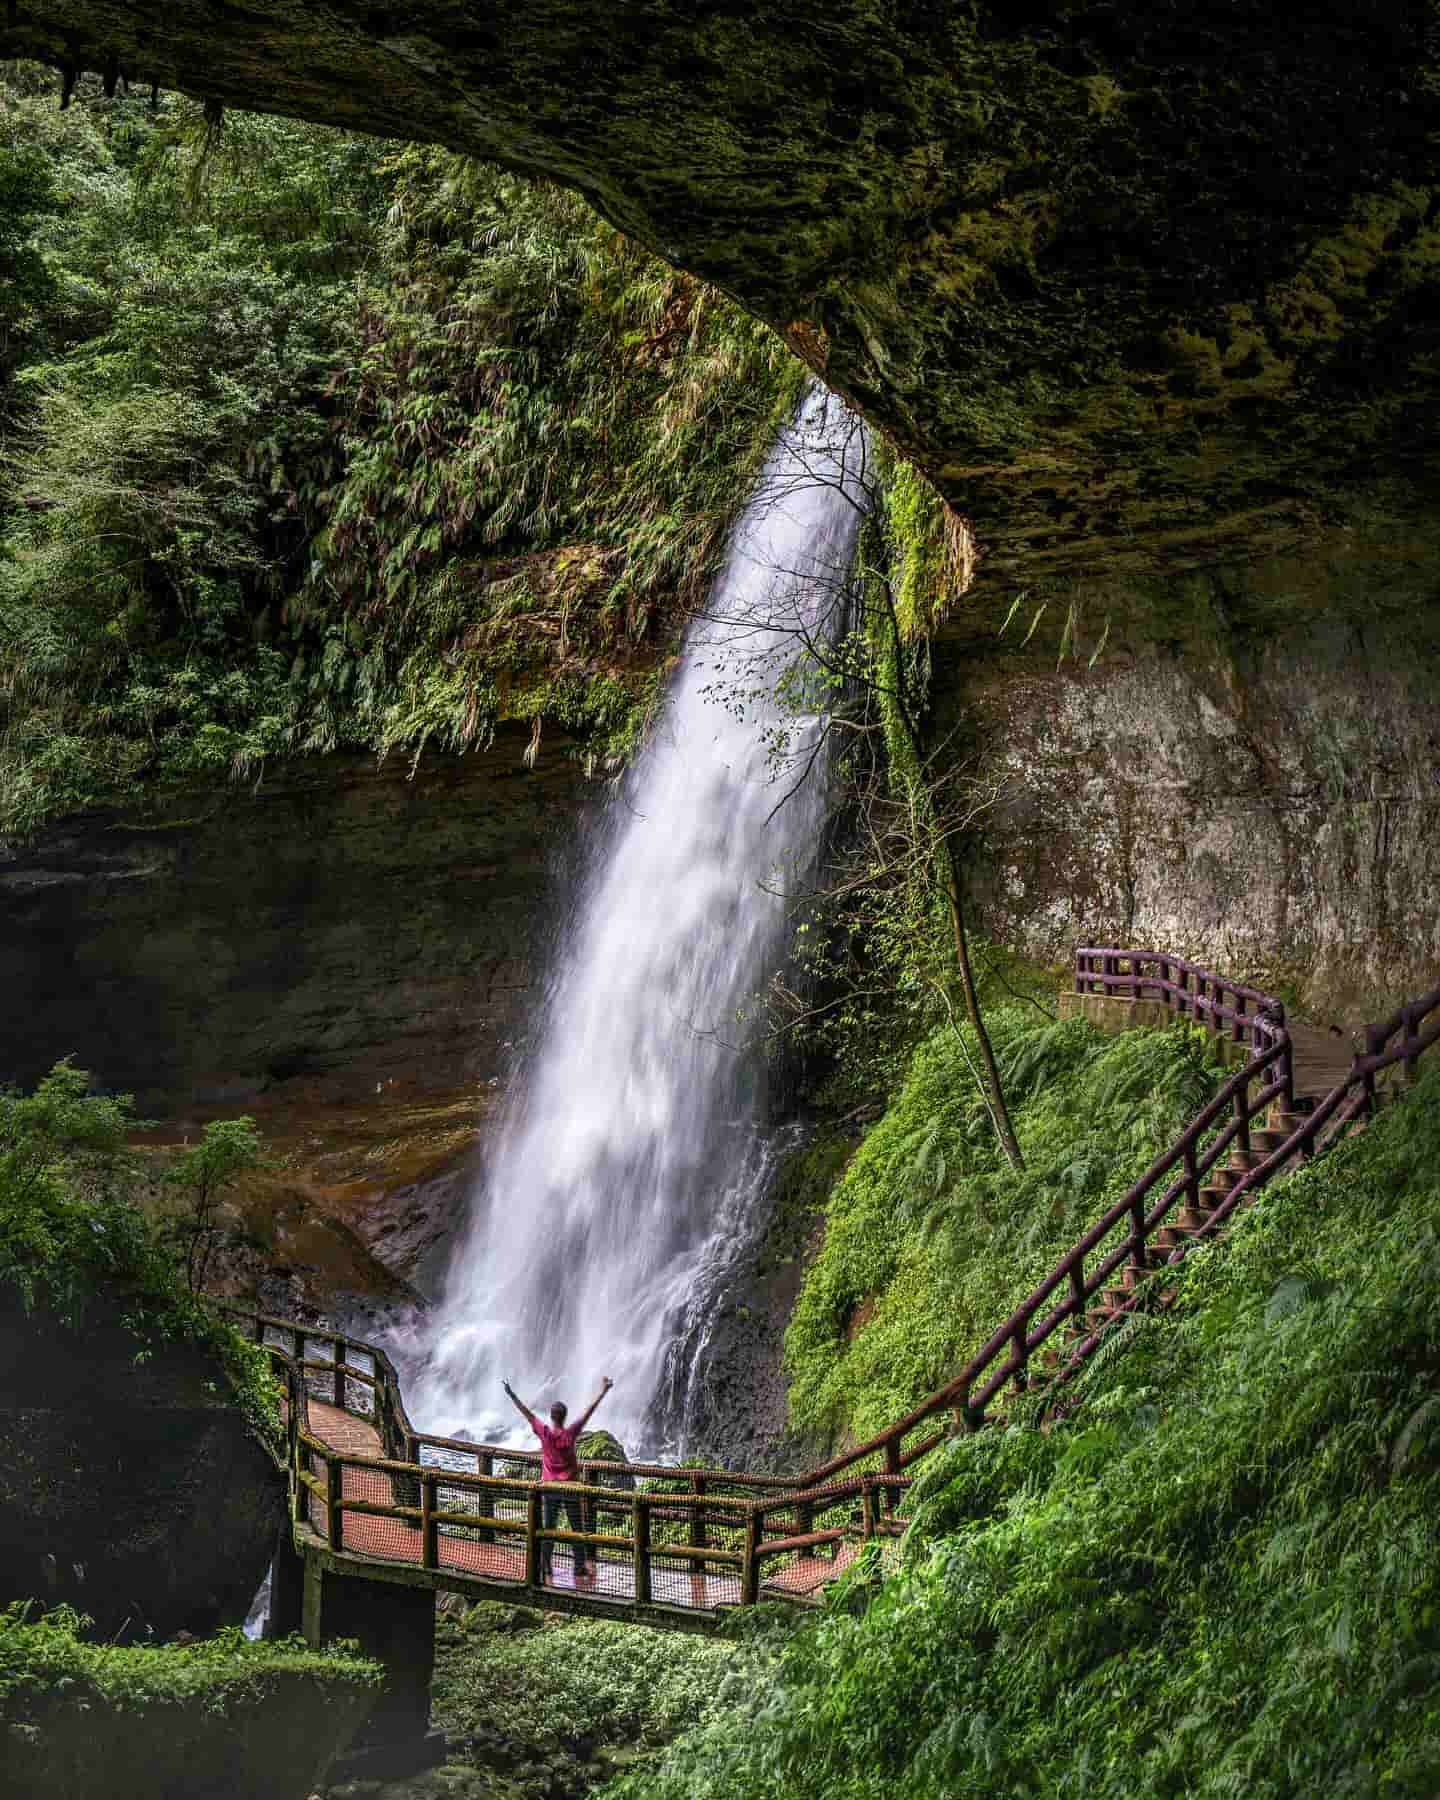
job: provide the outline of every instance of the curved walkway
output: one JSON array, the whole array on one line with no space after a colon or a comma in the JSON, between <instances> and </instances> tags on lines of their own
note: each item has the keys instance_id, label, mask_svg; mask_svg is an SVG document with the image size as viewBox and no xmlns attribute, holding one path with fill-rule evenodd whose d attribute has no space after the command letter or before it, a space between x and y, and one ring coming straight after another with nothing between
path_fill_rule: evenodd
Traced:
<instances>
[{"instance_id":1,"label":"curved walkway","mask_svg":"<svg viewBox=\"0 0 1440 1800\"><path fill-rule=\"evenodd\" d=\"M1118 1320L1173 1297L1171 1266L1220 1237L1236 1208L1249 1202L1269 1180L1364 1125L1387 1092L1414 1078L1421 1056L1440 1039L1440 986L1365 1031L1363 1055L1334 1033L1287 1023L1279 1001L1161 951L1087 948L1077 952L1075 996L1134 1005L1133 1016L1187 1016L1230 1040L1246 1059L1144 1175L1106 1211L953 1379L875 1439L795 1477L582 1460L579 1483L542 1484L538 1453L420 1434L408 1420L395 1367L377 1346L249 1313L252 1336L273 1350L285 1387L297 1548L318 1565L387 1582L516 1595L532 1603L693 1628L764 1597L811 1601L870 1545L884 1559L903 1532L911 1468L955 1432L980 1429L1011 1393L1068 1383ZM577 1574L574 1558L583 1545L593 1569ZM1041 1412L1074 1404L1048 1392Z\"/></svg>"},{"instance_id":2,"label":"curved walkway","mask_svg":"<svg viewBox=\"0 0 1440 1800\"><path fill-rule=\"evenodd\" d=\"M437 1531L436 1558L438 1568L517 1588L525 1586L526 1562L524 1507L512 1500L498 1503L513 1523L513 1535L497 1530L484 1537L473 1527L449 1525ZM650 1575L653 1604L716 1612L742 1604L740 1573L706 1571L665 1558L662 1547L655 1548ZM576 1576L571 1545L558 1544L543 1588L592 1600L635 1604L636 1590L632 1548L598 1547L589 1579ZM348 1554L420 1565L423 1551L422 1527L385 1514L356 1511L346 1507L343 1544ZM345 1456L383 1461L383 1450L377 1430L366 1418L311 1397L307 1406L311 1434ZM833 1556L800 1555L760 1585L768 1597L809 1600L853 1562L860 1545L842 1542ZM393 1500L395 1477L379 1468L345 1464L342 1473L342 1495L347 1502L388 1508ZM326 1536L321 1504L312 1494L308 1520L318 1536ZM617 1496L614 1510L629 1516L630 1502ZM438 1484L442 1499L448 1494L442 1477Z\"/></svg>"}]
</instances>

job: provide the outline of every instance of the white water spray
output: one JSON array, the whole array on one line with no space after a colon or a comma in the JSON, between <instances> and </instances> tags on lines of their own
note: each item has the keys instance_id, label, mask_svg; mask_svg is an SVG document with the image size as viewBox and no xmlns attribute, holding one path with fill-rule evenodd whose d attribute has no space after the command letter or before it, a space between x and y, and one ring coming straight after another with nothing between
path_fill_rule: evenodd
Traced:
<instances>
[{"instance_id":1,"label":"white water spray","mask_svg":"<svg viewBox=\"0 0 1440 1800\"><path fill-rule=\"evenodd\" d=\"M508 1433L516 1425L499 1389L507 1376L532 1407L563 1397L574 1412L609 1374L617 1384L598 1419L636 1454L683 1450L685 1390L721 1274L754 1231L773 1162L762 1125L759 1059L734 1047L747 1028L736 1018L782 955L787 893L814 857L825 798L822 720L776 702L775 683L805 684L806 644L819 642L841 607L863 502L864 434L834 397L815 392L777 445L739 524L705 618L692 625L668 705L652 739L610 804L564 953L558 958L534 1054L491 1151L465 1238L456 1251L415 1393L414 1415L425 1429Z\"/></svg>"}]
</instances>

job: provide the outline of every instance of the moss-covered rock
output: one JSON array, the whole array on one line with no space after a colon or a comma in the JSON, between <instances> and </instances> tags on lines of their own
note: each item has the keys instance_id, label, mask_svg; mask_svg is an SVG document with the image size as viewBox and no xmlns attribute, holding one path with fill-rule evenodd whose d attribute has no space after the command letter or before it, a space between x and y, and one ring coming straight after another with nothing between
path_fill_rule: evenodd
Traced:
<instances>
[{"instance_id":1,"label":"moss-covered rock","mask_svg":"<svg viewBox=\"0 0 1440 1800\"><path fill-rule=\"evenodd\" d=\"M5 1746L0 1791L37 1800L304 1800L336 1750L345 1744L373 1701L379 1667L354 1657L309 1652L298 1642L250 1644L234 1635L186 1646L122 1647L86 1642L65 1611L30 1622L14 1611L0 1617L0 1735Z\"/></svg>"},{"instance_id":2,"label":"moss-covered rock","mask_svg":"<svg viewBox=\"0 0 1440 1800\"><path fill-rule=\"evenodd\" d=\"M281 1469L241 1413L220 1359L203 1344L173 1340L144 1344L126 1324L137 1308L137 1295L104 1283L88 1302L78 1328L66 1327L43 1302L27 1313L13 1287L0 1289L0 1594L76 1606L107 1635L206 1631L242 1621L267 1568L286 1513L286 1483Z\"/></svg>"}]
</instances>

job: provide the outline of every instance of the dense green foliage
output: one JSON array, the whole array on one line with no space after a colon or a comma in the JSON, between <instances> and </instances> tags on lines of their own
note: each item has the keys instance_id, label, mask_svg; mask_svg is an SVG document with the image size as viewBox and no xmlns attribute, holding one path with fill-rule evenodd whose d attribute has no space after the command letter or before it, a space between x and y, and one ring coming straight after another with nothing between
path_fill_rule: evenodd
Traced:
<instances>
[{"instance_id":1,"label":"dense green foliage","mask_svg":"<svg viewBox=\"0 0 1440 1800\"><path fill-rule=\"evenodd\" d=\"M211 1800L301 1800L329 1753L361 1717L382 1677L381 1666L334 1646L318 1654L297 1638L271 1643L247 1641L237 1628L188 1644L145 1646L95 1643L83 1635L88 1621L65 1606L33 1619L23 1602L0 1610L0 1730L6 1744L4 1789L40 1800L183 1793Z\"/></svg>"},{"instance_id":2,"label":"dense green foliage","mask_svg":"<svg viewBox=\"0 0 1440 1800\"><path fill-rule=\"evenodd\" d=\"M938 1796L1433 1795L1440 1774L1440 1072L1363 1136L1273 1188L1239 1219L1227 1243L1185 1262L1177 1307L1128 1329L1129 1342L1091 1366L1078 1415L1046 1433L1015 1427L953 1442L918 1484L903 1570L878 1587L862 1617L838 1604L790 1644L776 1682L755 1684L746 1714L682 1740L660 1774L623 1785L627 1800Z\"/></svg>"},{"instance_id":3,"label":"dense green foliage","mask_svg":"<svg viewBox=\"0 0 1440 1800\"><path fill-rule=\"evenodd\" d=\"M0 1282L17 1290L26 1308L43 1307L63 1328L82 1329L87 1307L99 1293L118 1303L141 1356L170 1339L202 1345L216 1356L251 1424L264 1435L279 1429L268 1354L216 1319L190 1292L165 1231L150 1222L134 1200L143 1175L125 1144L137 1126L130 1097L90 1094L90 1075L63 1061L28 1095L0 1090Z\"/></svg>"},{"instance_id":4,"label":"dense green foliage","mask_svg":"<svg viewBox=\"0 0 1440 1800\"><path fill-rule=\"evenodd\" d=\"M798 386L800 369L769 334L701 285L640 254L568 196L435 151L394 149L320 128L230 113L217 136L190 102L104 99L86 83L66 113L23 66L0 78L0 271L12 271L0 347L0 830L28 830L55 813L179 782L255 773L269 757L338 747L463 749L483 741L499 717L552 720L607 755L627 748L650 700L656 659L715 566L732 513Z\"/></svg>"},{"instance_id":5,"label":"dense green foliage","mask_svg":"<svg viewBox=\"0 0 1440 1800\"><path fill-rule=\"evenodd\" d=\"M381 1679L380 1666L337 1646L323 1654L314 1653L298 1638L268 1641L248 1640L238 1627L225 1628L211 1638L160 1646L97 1643L84 1635L88 1621L67 1606L36 1615L29 1602L13 1602L0 1611L0 1707L12 1718L50 1696L79 1711L86 1700L122 1707L157 1703L198 1704L220 1713L269 1686L274 1673L287 1671L374 1687Z\"/></svg>"},{"instance_id":6,"label":"dense green foliage","mask_svg":"<svg viewBox=\"0 0 1440 1800\"><path fill-rule=\"evenodd\" d=\"M614 1749L633 1762L668 1741L680 1730L720 1716L732 1677L746 1653L736 1645L600 1621L562 1619L483 1602L471 1607L460 1624L441 1624L433 1712L452 1736L452 1759L478 1766L476 1793L498 1792L517 1799L553 1800L590 1791L596 1767L604 1767Z\"/></svg>"},{"instance_id":7,"label":"dense green foliage","mask_svg":"<svg viewBox=\"0 0 1440 1800\"><path fill-rule=\"evenodd\" d=\"M991 1028L1028 1166L1019 1177L1005 1163L972 1077L973 1043L959 1025L937 1028L915 1052L908 1076L829 1197L824 1245L808 1272L787 1335L792 1415L800 1427L845 1425L861 1438L881 1429L957 1368L1113 1199L1117 1199L1211 1093L1218 1076L1205 1035L1188 1028L1105 1037L1081 1019L1048 1025L1033 1010L1014 1005L994 1011Z\"/></svg>"}]
</instances>

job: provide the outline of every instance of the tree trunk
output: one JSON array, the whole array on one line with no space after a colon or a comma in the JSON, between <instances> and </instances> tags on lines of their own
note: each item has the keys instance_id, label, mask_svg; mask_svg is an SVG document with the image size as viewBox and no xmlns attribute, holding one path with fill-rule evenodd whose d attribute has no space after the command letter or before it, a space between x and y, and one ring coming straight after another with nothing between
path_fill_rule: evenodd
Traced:
<instances>
[{"instance_id":1,"label":"tree trunk","mask_svg":"<svg viewBox=\"0 0 1440 1800\"><path fill-rule=\"evenodd\" d=\"M967 1014L977 1037L987 1094L996 1130L1007 1158L1014 1170L1023 1171L1026 1165L1008 1111L1002 1084L975 987L968 946L968 939L953 857L948 842L941 847L942 883L951 920L957 962L959 967Z\"/></svg>"}]
</instances>

